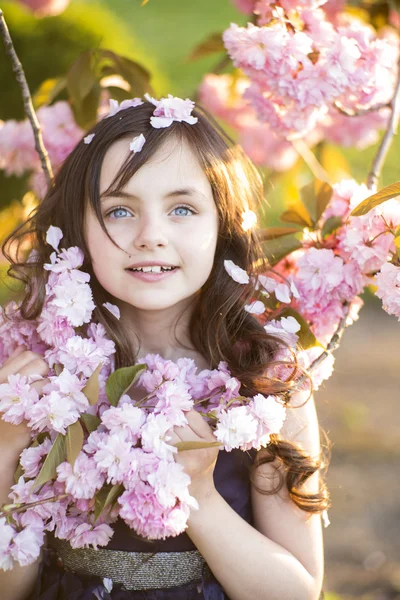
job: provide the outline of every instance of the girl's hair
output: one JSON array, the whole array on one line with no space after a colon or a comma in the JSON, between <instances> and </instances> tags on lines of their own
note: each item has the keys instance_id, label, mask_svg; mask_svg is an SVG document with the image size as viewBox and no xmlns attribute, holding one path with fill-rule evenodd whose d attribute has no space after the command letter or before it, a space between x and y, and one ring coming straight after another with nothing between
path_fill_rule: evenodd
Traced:
<instances>
[{"instance_id":1,"label":"girl's hair","mask_svg":"<svg viewBox=\"0 0 400 600\"><path fill-rule=\"evenodd\" d=\"M22 319L35 319L40 315L45 297L45 287L48 275L43 266L49 259L52 250L46 242L46 232L51 224L63 230L63 247L80 246L86 258L82 269L90 273L95 306L94 318L105 326L107 333L116 343L116 368L132 364L138 355L124 327L102 306L104 302L113 302L113 298L98 282L93 272L84 233L86 208L89 201L103 229L107 233L100 209L99 181L104 155L118 139L130 139L143 133L147 141L140 153L130 153L111 186L112 190L122 190L129 180L156 152L168 140L185 141L197 157L211 185L220 223L215 259L210 276L195 298L189 326L192 343L198 352L208 360L211 368L216 368L220 361L226 361L232 374L242 382L240 394L251 397L257 393L281 395L285 402L299 370L294 358L290 377L283 380L268 374L268 367L272 365L280 343L277 339L267 334L260 322L243 308L253 297L258 273L267 270L258 236L255 230L243 231L243 211L257 209L263 198L263 183L257 170L238 145L234 144L210 115L198 106L193 113L198 119L196 126L179 121L164 129L154 129L149 122L155 108L151 103L145 102L139 106L128 108L100 121L90 132L95 134L89 146L82 140L70 154L56 175L55 184L29 219L8 236L3 245L3 252L11 263L8 274L24 284L24 294L20 307ZM321 482L319 492L314 495L301 492L300 487L309 476L320 469L323 462L310 456L300 447L274 436L268 448L268 456L263 462L275 461L282 466L290 496L299 507L309 512L319 512L326 508L328 501L325 485ZM231 260L250 274L250 285L240 285L233 281L224 268L224 260ZM27 245L37 251L27 261L24 256ZM263 493L274 493L282 487L282 480L278 486Z\"/></svg>"}]
</instances>

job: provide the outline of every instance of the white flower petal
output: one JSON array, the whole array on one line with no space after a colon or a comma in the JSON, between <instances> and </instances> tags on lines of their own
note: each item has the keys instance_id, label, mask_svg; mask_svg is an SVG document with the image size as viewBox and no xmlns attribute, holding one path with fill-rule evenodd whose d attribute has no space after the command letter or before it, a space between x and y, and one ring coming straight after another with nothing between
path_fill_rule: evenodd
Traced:
<instances>
[{"instance_id":1,"label":"white flower petal","mask_svg":"<svg viewBox=\"0 0 400 600\"><path fill-rule=\"evenodd\" d=\"M120 319L120 309L118 308L119 307L108 302L105 303L103 303L103 306L112 314L118 319Z\"/></svg>"},{"instance_id":2,"label":"white flower petal","mask_svg":"<svg viewBox=\"0 0 400 600\"><path fill-rule=\"evenodd\" d=\"M256 314L259 315L264 313L265 311L265 305L260 301L255 301L250 304L244 307L246 311L252 314Z\"/></svg>"},{"instance_id":3,"label":"white flower petal","mask_svg":"<svg viewBox=\"0 0 400 600\"><path fill-rule=\"evenodd\" d=\"M63 232L62 231L59 227L51 226L50 226L47 231L46 236L46 242L51 246L57 251L58 251L60 240L61 240L63 236Z\"/></svg>"},{"instance_id":4,"label":"white flower petal","mask_svg":"<svg viewBox=\"0 0 400 600\"><path fill-rule=\"evenodd\" d=\"M246 271L242 269L230 260L225 260L224 265L225 269L232 279L237 282L243 284L249 284L249 276Z\"/></svg>"},{"instance_id":5,"label":"white flower petal","mask_svg":"<svg viewBox=\"0 0 400 600\"><path fill-rule=\"evenodd\" d=\"M143 147L146 140L145 136L143 134L139 134L141 135L137 136L131 141L130 146L130 150L135 153L137 153L141 151Z\"/></svg>"},{"instance_id":6,"label":"white flower petal","mask_svg":"<svg viewBox=\"0 0 400 600\"><path fill-rule=\"evenodd\" d=\"M90 144L93 139L95 136L94 132L93 134L89 134L89 135L83 138L84 143L86 144Z\"/></svg>"}]
</instances>

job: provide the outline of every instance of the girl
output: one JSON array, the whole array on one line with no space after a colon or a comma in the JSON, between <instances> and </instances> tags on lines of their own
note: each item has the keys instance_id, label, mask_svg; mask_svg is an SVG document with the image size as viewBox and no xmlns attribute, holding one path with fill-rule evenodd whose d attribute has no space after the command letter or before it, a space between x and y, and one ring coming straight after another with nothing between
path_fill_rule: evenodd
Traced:
<instances>
[{"instance_id":1,"label":"girl","mask_svg":"<svg viewBox=\"0 0 400 600\"><path fill-rule=\"evenodd\" d=\"M210 117L189 102L171 98L160 101L131 101L113 109L72 152L60 170L53 188L27 223L6 241L5 249L28 238L34 240L35 258L25 262L20 258L11 265L11 274L26 283L21 309L22 318L33 319L41 313L47 273L43 268L51 252L44 235L51 224L64 232L63 247L78 245L85 253L84 269L90 274L98 322L102 323L117 346L116 368L132 364L147 353L158 353L165 359L192 358L200 369L216 367L220 361L227 361L230 372L242 382L241 394L272 393L286 395L294 381L267 377L268 365L272 365L280 342L267 335L260 322L243 308L253 297L254 285L237 285L224 270L224 260L231 260L256 278L255 265L265 267L255 231L242 230L243 211L255 208L262 199L262 182L256 169ZM318 600L322 584L323 560L320 514L327 506L327 494L318 474L321 465L317 419L312 398L305 403L306 395L298 392L290 401L298 410L289 410L283 431L261 452L218 451L214 448L179 453L177 458L191 478L190 494L198 500L200 508L191 514L185 534L158 543L139 538L118 520L114 527L115 533L106 549L96 551L88 549L75 550L50 536L41 563L0 574L3 600L87 600L97 598L125 600L195 600ZM1 501L6 502L19 454L30 440L26 426L13 426L0 421L0 449L2 457ZM19 346L0 369L0 383L11 373L43 375L35 385L40 391L49 369L42 357ZM214 441L209 424L195 411L188 412L188 426L173 428L171 444L181 440ZM119 322L102 306L106 301L117 305L121 314Z\"/></svg>"}]
</instances>

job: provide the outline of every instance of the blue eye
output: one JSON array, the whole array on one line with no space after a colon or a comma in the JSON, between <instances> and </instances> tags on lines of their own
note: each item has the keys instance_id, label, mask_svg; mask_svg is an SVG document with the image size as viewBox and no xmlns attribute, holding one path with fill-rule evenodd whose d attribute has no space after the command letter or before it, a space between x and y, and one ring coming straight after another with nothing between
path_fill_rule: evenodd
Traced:
<instances>
[{"instance_id":1,"label":"blue eye","mask_svg":"<svg viewBox=\"0 0 400 600\"><path fill-rule=\"evenodd\" d=\"M116 219L125 217L128 215L129 211L126 209L122 207L117 207L112 210L105 216L110 217L111 217ZM125 213L126 214L121 214L121 213Z\"/></svg>"},{"instance_id":2,"label":"blue eye","mask_svg":"<svg viewBox=\"0 0 400 600\"><path fill-rule=\"evenodd\" d=\"M193 214L195 214L194 210L187 206L183 205L181 206L179 206L173 209L173 211L180 210L190 211ZM179 216L185 216L187 215L181 214L176 215Z\"/></svg>"}]
</instances>

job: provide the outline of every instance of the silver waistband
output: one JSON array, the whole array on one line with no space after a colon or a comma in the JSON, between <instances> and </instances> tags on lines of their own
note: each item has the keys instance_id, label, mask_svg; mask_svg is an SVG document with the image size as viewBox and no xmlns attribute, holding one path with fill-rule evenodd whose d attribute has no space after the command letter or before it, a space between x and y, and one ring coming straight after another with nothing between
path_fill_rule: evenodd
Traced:
<instances>
[{"instance_id":1,"label":"silver waistband","mask_svg":"<svg viewBox=\"0 0 400 600\"><path fill-rule=\"evenodd\" d=\"M122 584L126 590L137 590L167 588L182 585L189 582L201 580L205 561L199 551L169 552L150 553L142 552L134 552L100 549L72 549L68 542L53 537L49 544L61 559L64 568L82 575L98 576L102 578L110 578L113 582Z\"/></svg>"}]
</instances>

